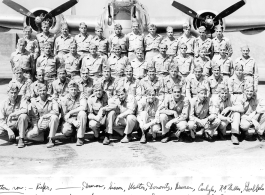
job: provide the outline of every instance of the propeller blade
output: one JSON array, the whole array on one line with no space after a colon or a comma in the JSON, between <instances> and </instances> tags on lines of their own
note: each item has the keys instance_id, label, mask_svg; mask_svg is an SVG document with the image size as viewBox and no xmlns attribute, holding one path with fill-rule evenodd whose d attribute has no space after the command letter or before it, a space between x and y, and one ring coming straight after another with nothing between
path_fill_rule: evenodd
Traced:
<instances>
[{"instance_id":1,"label":"propeller blade","mask_svg":"<svg viewBox=\"0 0 265 195\"><path fill-rule=\"evenodd\" d=\"M108 18L109 18L113 17L111 15L111 11L110 4L108 4Z\"/></svg>"},{"instance_id":2,"label":"propeller blade","mask_svg":"<svg viewBox=\"0 0 265 195\"><path fill-rule=\"evenodd\" d=\"M199 20L204 20L204 18L199 17L197 13L193 10L180 3L179 3L176 1L172 1L172 6L176 8L177 9L178 9L188 15L194 18L201 19Z\"/></svg>"},{"instance_id":3,"label":"propeller blade","mask_svg":"<svg viewBox=\"0 0 265 195\"><path fill-rule=\"evenodd\" d=\"M25 16L32 17L30 18L35 18L35 15L29 11L29 10L22 6L18 4L17 3L10 0L3 0L3 3L11 8L16 11Z\"/></svg>"},{"instance_id":4,"label":"propeller blade","mask_svg":"<svg viewBox=\"0 0 265 195\"><path fill-rule=\"evenodd\" d=\"M132 17L135 18L136 18L136 6L134 6L132 12Z\"/></svg>"},{"instance_id":5,"label":"propeller blade","mask_svg":"<svg viewBox=\"0 0 265 195\"><path fill-rule=\"evenodd\" d=\"M49 12L46 16L49 16L54 17L64 12L75 5L76 4L79 2L76 0L70 0L65 3L61 5Z\"/></svg>"},{"instance_id":6,"label":"propeller blade","mask_svg":"<svg viewBox=\"0 0 265 195\"><path fill-rule=\"evenodd\" d=\"M220 19L224 18L233 13L246 4L246 0L242 0L238 2L224 10L220 13L214 18L214 21L218 21Z\"/></svg>"}]
</instances>

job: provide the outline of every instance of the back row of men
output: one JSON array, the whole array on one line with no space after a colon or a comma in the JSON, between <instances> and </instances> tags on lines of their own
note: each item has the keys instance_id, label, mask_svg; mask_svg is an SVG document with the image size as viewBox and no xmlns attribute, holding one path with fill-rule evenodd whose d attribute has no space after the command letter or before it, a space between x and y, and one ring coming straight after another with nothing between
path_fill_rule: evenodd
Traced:
<instances>
[{"instance_id":1,"label":"back row of men","mask_svg":"<svg viewBox=\"0 0 265 195\"><path fill-rule=\"evenodd\" d=\"M77 130L77 145L83 145L83 139L86 128L94 131L95 137L99 136L99 131L106 128L105 137L103 144L109 144L109 134L116 130L125 137L120 141L125 142L130 141L132 131L137 130L142 133L140 143L146 142L146 133L150 130L154 137L162 129L162 142L167 142L170 137L170 128L175 131L177 139L185 129L189 130L189 136L194 140L196 131L204 126L204 135L207 140L211 140L217 128L221 139L226 131L226 126L233 121L232 130L232 143L238 144L239 125L248 125L245 130L254 125L259 139L263 140L263 119L262 108L257 112L257 107L263 108L263 101L258 100L256 94L258 87L258 73L254 58L249 56L249 48L245 46L241 48L242 56L233 63L231 59L232 49L228 39L222 36L222 27L216 27L217 37L213 40L206 38L204 26L199 28L201 36L195 39L190 33L190 27L187 23L183 25L184 33L177 41L173 36L173 31L172 27L167 27L168 37L162 40L161 36L156 34L156 29L154 25L149 25L149 34L145 37L139 33L139 27L137 23L133 23L133 32L125 36L121 32L121 25L115 25L115 33L107 40L102 35L102 28L96 27L96 37L87 35L85 23L80 23L80 34L73 38L68 34L68 28L65 23L61 29L62 34L55 39L53 35L49 35L49 26L47 22L42 22L42 32L36 36L38 41L31 39L31 27L24 28L26 36L18 41L17 51L12 54L11 63L14 76L9 85L9 99L2 105L0 118L3 136L7 134L11 140L15 137L14 130L19 130L19 147L24 147L24 138L39 139L44 131L50 129L48 147L54 146L55 134L59 128L67 136L71 136ZM241 118L239 113L246 115L247 119ZM35 73L37 81L33 82Z\"/></svg>"}]
</instances>

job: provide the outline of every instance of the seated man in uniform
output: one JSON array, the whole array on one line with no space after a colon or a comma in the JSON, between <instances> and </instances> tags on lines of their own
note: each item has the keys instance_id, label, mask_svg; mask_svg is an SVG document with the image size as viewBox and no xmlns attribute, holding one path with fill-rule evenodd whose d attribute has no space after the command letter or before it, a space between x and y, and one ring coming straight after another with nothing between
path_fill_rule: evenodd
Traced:
<instances>
[{"instance_id":1,"label":"seated man in uniform","mask_svg":"<svg viewBox=\"0 0 265 195\"><path fill-rule=\"evenodd\" d=\"M75 36L75 40L77 44L77 51L78 53L81 57L82 58L87 55L89 54L89 46L91 43L92 37L93 39L92 35L89 35L88 32L88 27L85 22L81 22L79 25L79 34Z\"/></svg>"},{"instance_id":2,"label":"seated man in uniform","mask_svg":"<svg viewBox=\"0 0 265 195\"><path fill-rule=\"evenodd\" d=\"M36 72L36 78L37 80L33 83L31 84L28 92L26 93L29 93L29 97L34 98L38 97L39 96L38 91L38 86L39 84L43 84L47 85L47 83L48 82L44 81L44 69L38 68ZM49 88L47 93L50 94L51 92L51 88L50 90Z\"/></svg>"},{"instance_id":3,"label":"seated man in uniform","mask_svg":"<svg viewBox=\"0 0 265 195\"><path fill-rule=\"evenodd\" d=\"M50 130L49 131L49 141L47 144L47 148L52 148L55 144L55 135L58 128L59 122L59 109L58 104L52 97L47 94L47 85L43 84L39 84L38 87L38 92L39 96L36 98L32 98L31 101L31 107L29 112L31 117L32 121L33 128L28 131L27 134L27 138L32 139L37 139L37 137L42 136L43 136L44 131Z\"/></svg>"},{"instance_id":4,"label":"seated man in uniform","mask_svg":"<svg viewBox=\"0 0 265 195\"><path fill-rule=\"evenodd\" d=\"M132 137L131 135L134 130L138 130L139 128L139 124L135 115L136 110L137 106L137 103L134 97L135 96L129 95L127 94L125 88L122 88L117 90L117 94L118 98L114 97L109 101L109 105L108 107L109 111L107 115L106 130L108 134L112 134L113 130L117 131L120 135L124 135L123 140L122 138L121 143L127 143L131 141Z\"/></svg>"},{"instance_id":5,"label":"seated man in uniform","mask_svg":"<svg viewBox=\"0 0 265 195\"><path fill-rule=\"evenodd\" d=\"M68 85L69 89L69 93L65 96L63 97L61 101L62 111L62 116L61 116L63 120L62 129L62 133L67 137L72 137L76 129L77 132L77 140L76 145L81 147L84 143L84 134L86 129L87 119L87 113L86 115L87 107L87 102L86 98L82 93L78 92L78 84L73 80L71 80Z\"/></svg>"},{"instance_id":6,"label":"seated man in uniform","mask_svg":"<svg viewBox=\"0 0 265 195\"><path fill-rule=\"evenodd\" d=\"M94 136L97 140L99 137L100 128L105 126L106 118L106 114L108 102L108 97L106 93L105 91L104 93L101 83L97 83L93 88L94 92L88 99L87 101L88 105L88 112L89 128L94 132ZM104 138L103 145L107 145L109 144L109 140Z\"/></svg>"},{"instance_id":7,"label":"seated man in uniform","mask_svg":"<svg viewBox=\"0 0 265 195\"><path fill-rule=\"evenodd\" d=\"M58 79L54 80L52 83L52 90L53 96L55 99L56 100L61 100L61 98L68 94L68 84L70 81L70 79L66 77L66 71L64 67L61 67L57 70L58 74Z\"/></svg>"},{"instance_id":8,"label":"seated man in uniform","mask_svg":"<svg viewBox=\"0 0 265 195\"><path fill-rule=\"evenodd\" d=\"M16 84L12 83L8 85L8 99L1 103L0 112L0 138L4 139L7 135L8 137L10 142L12 142L16 140L16 135L20 135L19 136L18 148L22 148L25 147L24 141L25 135L25 133L28 127L28 120L27 112L28 106L27 102L23 99L21 95L17 95L19 94L19 88Z\"/></svg>"},{"instance_id":9,"label":"seated man in uniform","mask_svg":"<svg viewBox=\"0 0 265 195\"><path fill-rule=\"evenodd\" d=\"M142 135L140 141L140 143L146 143L147 139L147 134L150 128L150 133L152 133L153 137L156 137L156 133L161 130L161 126L159 120L159 113L158 109L160 104L160 102L157 96L156 95L155 89L151 88L146 92L146 97L144 97L138 102L137 119L139 123L140 127L142 131Z\"/></svg>"},{"instance_id":10,"label":"seated man in uniform","mask_svg":"<svg viewBox=\"0 0 265 195\"><path fill-rule=\"evenodd\" d=\"M214 133L220 124L220 119L218 118L216 112L212 113L212 110L209 110L210 104L210 103L209 99L207 95L207 91L208 89L204 85L200 85L197 90L198 90L198 92L197 97L192 98L190 102L190 106L191 106L188 124L188 129L189 129L192 140L195 140L196 131L202 129L206 140L211 141L213 138Z\"/></svg>"},{"instance_id":11,"label":"seated man in uniform","mask_svg":"<svg viewBox=\"0 0 265 195\"><path fill-rule=\"evenodd\" d=\"M159 109L160 119L161 124L162 128L162 134L163 138L162 138L161 142L164 143L168 142L170 138L169 131L173 124L174 125L177 141L179 138L181 133L184 132L187 127L187 122L189 111L189 102L188 98L185 98L182 94L181 86L175 84L172 88L172 94L166 96L162 104Z\"/></svg>"}]
</instances>

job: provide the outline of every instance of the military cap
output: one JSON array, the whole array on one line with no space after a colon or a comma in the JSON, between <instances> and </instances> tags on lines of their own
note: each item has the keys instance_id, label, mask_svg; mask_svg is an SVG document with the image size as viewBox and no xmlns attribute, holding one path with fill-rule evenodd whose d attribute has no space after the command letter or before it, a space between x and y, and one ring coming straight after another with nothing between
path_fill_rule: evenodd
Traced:
<instances>
[{"instance_id":1,"label":"military cap","mask_svg":"<svg viewBox=\"0 0 265 195\"><path fill-rule=\"evenodd\" d=\"M187 28L191 26L190 25L188 22L184 22L186 23L183 23L182 27L183 25L183 28Z\"/></svg>"},{"instance_id":2,"label":"military cap","mask_svg":"<svg viewBox=\"0 0 265 195\"><path fill-rule=\"evenodd\" d=\"M249 51L249 46L247 45L243 45L242 47L241 45L241 50L244 49L248 49Z\"/></svg>"},{"instance_id":3,"label":"military cap","mask_svg":"<svg viewBox=\"0 0 265 195\"><path fill-rule=\"evenodd\" d=\"M217 25L216 27L215 25L215 30L222 30L223 32L223 26L219 25Z\"/></svg>"},{"instance_id":4,"label":"military cap","mask_svg":"<svg viewBox=\"0 0 265 195\"><path fill-rule=\"evenodd\" d=\"M32 27L27 25L27 26L24 27L23 30L28 30L32 31Z\"/></svg>"},{"instance_id":5,"label":"military cap","mask_svg":"<svg viewBox=\"0 0 265 195\"><path fill-rule=\"evenodd\" d=\"M36 73L44 73L44 69L40 67L36 69Z\"/></svg>"},{"instance_id":6,"label":"military cap","mask_svg":"<svg viewBox=\"0 0 265 195\"><path fill-rule=\"evenodd\" d=\"M7 92L12 91L19 91L19 86L15 83L12 82L8 85Z\"/></svg>"},{"instance_id":7,"label":"military cap","mask_svg":"<svg viewBox=\"0 0 265 195\"><path fill-rule=\"evenodd\" d=\"M74 46L77 47L77 43L75 41L71 43L70 46L70 47Z\"/></svg>"},{"instance_id":8,"label":"military cap","mask_svg":"<svg viewBox=\"0 0 265 195\"><path fill-rule=\"evenodd\" d=\"M168 26L166 29L166 31L172 30L173 32L173 27L172 26Z\"/></svg>"},{"instance_id":9,"label":"military cap","mask_svg":"<svg viewBox=\"0 0 265 195\"><path fill-rule=\"evenodd\" d=\"M204 84L202 84L198 86L197 89L197 93L198 93L203 90L207 91L208 90Z\"/></svg>"},{"instance_id":10,"label":"military cap","mask_svg":"<svg viewBox=\"0 0 265 195\"><path fill-rule=\"evenodd\" d=\"M52 48L52 44L49 42L45 42L44 45L45 48L48 47Z\"/></svg>"},{"instance_id":11,"label":"military cap","mask_svg":"<svg viewBox=\"0 0 265 195\"><path fill-rule=\"evenodd\" d=\"M179 71L179 67L173 62L171 64L170 62L169 70L174 70Z\"/></svg>"},{"instance_id":12,"label":"military cap","mask_svg":"<svg viewBox=\"0 0 265 195\"><path fill-rule=\"evenodd\" d=\"M201 32L202 31L206 31L206 28L203 26L201 26L197 29Z\"/></svg>"},{"instance_id":13,"label":"military cap","mask_svg":"<svg viewBox=\"0 0 265 195\"><path fill-rule=\"evenodd\" d=\"M22 44L27 45L27 41L23 38L19 38L17 44L19 44L24 43Z\"/></svg>"},{"instance_id":14,"label":"military cap","mask_svg":"<svg viewBox=\"0 0 265 195\"><path fill-rule=\"evenodd\" d=\"M85 22L81 22L79 25L79 27L84 26L87 28L88 27L86 23Z\"/></svg>"},{"instance_id":15,"label":"military cap","mask_svg":"<svg viewBox=\"0 0 265 195\"><path fill-rule=\"evenodd\" d=\"M185 46L187 49L187 44L184 42L180 42L179 46L180 44L180 47Z\"/></svg>"},{"instance_id":16,"label":"military cap","mask_svg":"<svg viewBox=\"0 0 265 195\"><path fill-rule=\"evenodd\" d=\"M98 25L98 26L95 27L95 30L102 30L103 32L103 27Z\"/></svg>"},{"instance_id":17,"label":"military cap","mask_svg":"<svg viewBox=\"0 0 265 195\"><path fill-rule=\"evenodd\" d=\"M212 70L217 69L221 70L220 69L220 65L216 63L213 63L212 68Z\"/></svg>"},{"instance_id":18,"label":"military cap","mask_svg":"<svg viewBox=\"0 0 265 195\"><path fill-rule=\"evenodd\" d=\"M37 88L38 90L46 88L44 89L47 89L47 85L46 85L43 83L38 83Z\"/></svg>"},{"instance_id":19,"label":"military cap","mask_svg":"<svg viewBox=\"0 0 265 195\"><path fill-rule=\"evenodd\" d=\"M173 85L172 90L173 91L176 89L182 91L182 86L178 84L174 84L176 85Z\"/></svg>"},{"instance_id":20,"label":"military cap","mask_svg":"<svg viewBox=\"0 0 265 195\"><path fill-rule=\"evenodd\" d=\"M69 70L70 73L76 72L80 72L80 70L76 70L75 67L71 66Z\"/></svg>"},{"instance_id":21,"label":"military cap","mask_svg":"<svg viewBox=\"0 0 265 195\"><path fill-rule=\"evenodd\" d=\"M111 67L109 65L105 65L104 67L103 65L103 71L106 70L107 70L111 71Z\"/></svg>"},{"instance_id":22,"label":"military cap","mask_svg":"<svg viewBox=\"0 0 265 195\"><path fill-rule=\"evenodd\" d=\"M228 88L225 84L221 84L219 85L218 86L218 92L222 92L223 91L228 92L229 89Z\"/></svg>"},{"instance_id":23,"label":"military cap","mask_svg":"<svg viewBox=\"0 0 265 195\"><path fill-rule=\"evenodd\" d=\"M20 66L16 66L13 70L14 73L22 72L22 68Z\"/></svg>"},{"instance_id":24,"label":"military cap","mask_svg":"<svg viewBox=\"0 0 265 195\"><path fill-rule=\"evenodd\" d=\"M58 74L60 72L66 72L66 70L64 66L60 66L57 70Z\"/></svg>"},{"instance_id":25,"label":"military cap","mask_svg":"<svg viewBox=\"0 0 265 195\"><path fill-rule=\"evenodd\" d=\"M127 70L132 70L133 72L133 67L131 65L127 65L124 70L126 71Z\"/></svg>"},{"instance_id":26,"label":"military cap","mask_svg":"<svg viewBox=\"0 0 265 195\"><path fill-rule=\"evenodd\" d=\"M246 80L245 83L244 88L245 90L251 88L255 89L254 88L254 83L249 80Z\"/></svg>"},{"instance_id":27,"label":"military cap","mask_svg":"<svg viewBox=\"0 0 265 195\"><path fill-rule=\"evenodd\" d=\"M143 47L139 47L135 49L135 52L144 52L144 48Z\"/></svg>"},{"instance_id":28,"label":"military cap","mask_svg":"<svg viewBox=\"0 0 265 195\"><path fill-rule=\"evenodd\" d=\"M78 85L75 80L71 80L68 84L68 87L71 88L78 88Z\"/></svg>"},{"instance_id":29,"label":"military cap","mask_svg":"<svg viewBox=\"0 0 265 195\"><path fill-rule=\"evenodd\" d=\"M138 25L139 27L139 22L138 21L134 21L133 20L132 25Z\"/></svg>"},{"instance_id":30,"label":"military cap","mask_svg":"<svg viewBox=\"0 0 265 195\"><path fill-rule=\"evenodd\" d=\"M199 49L200 53L202 51L208 51L208 50L205 46L201 46Z\"/></svg>"},{"instance_id":31,"label":"military cap","mask_svg":"<svg viewBox=\"0 0 265 195\"><path fill-rule=\"evenodd\" d=\"M160 43L159 45L159 49L160 47L164 47L168 48L168 46L164 43Z\"/></svg>"},{"instance_id":32,"label":"military cap","mask_svg":"<svg viewBox=\"0 0 265 195\"><path fill-rule=\"evenodd\" d=\"M148 26L148 30L150 28L156 28L156 25L152 24L149 24Z\"/></svg>"},{"instance_id":33,"label":"military cap","mask_svg":"<svg viewBox=\"0 0 265 195\"><path fill-rule=\"evenodd\" d=\"M122 92L126 93L126 90L124 86L122 86L117 89L116 90L116 94L118 94Z\"/></svg>"},{"instance_id":34,"label":"military cap","mask_svg":"<svg viewBox=\"0 0 265 195\"><path fill-rule=\"evenodd\" d=\"M108 47L104 44L99 44L98 49L99 52L106 52L107 48Z\"/></svg>"},{"instance_id":35,"label":"military cap","mask_svg":"<svg viewBox=\"0 0 265 195\"><path fill-rule=\"evenodd\" d=\"M225 44L221 44L219 48L219 49L223 49L227 50L227 48Z\"/></svg>"},{"instance_id":36,"label":"military cap","mask_svg":"<svg viewBox=\"0 0 265 195\"><path fill-rule=\"evenodd\" d=\"M194 67L194 70L203 70L202 66L200 64L196 64Z\"/></svg>"},{"instance_id":37,"label":"military cap","mask_svg":"<svg viewBox=\"0 0 265 195\"><path fill-rule=\"evenodd\" d=\"M115 28L118 29L116 28L122 29L122 25L118 23L117 22L114 26L114 30Z\"/></svg>"},{"instance_id":38,"label":"military cap","mask_svg":"<svg viewBox=\"0 0 265 195\"><path fill-rule=\"evenodd\" d=\"M20 64L22 70L30 70L33 69L29 66L30 64L26 62L22 62L24 63Z\"/></svg>"},{"instance_id":39,"label":"military cap","mask_svg":"<svg viewBox=\"0 0 265 195\"><path fill-rule=\"evenodd\" d=\"M236 62L234 66L235 66L235 70L243 70L243 65L241 63L237 62Z\"/></svg>"},{"instance_id":40,"label":"military cap","mask_svg":"<svg viewBox=\"0 0 265 195\"><path fill-rule=\"evenodd\" d=\"M49 26L50 28L50 22L48 20L44 20L41 24L41 26Z\"/></svg>"},{"instance_id":41,"label":"military cap","mask_svg":"<svg viewBox=\"0 0 265 195\"><path fill-rule=\"evenodd\" d=\"M146 94L147 95L156 94L156 89L152 87L151 87L147 89Z\"/></svg>"},{"instance_id":42,"label":"military cap","mask_svg":"<svg viewBox=\"0 0 265 195\"><path fill-rule=\"evenodd\" d=\"M98 82L99 83L94 84L93 89L94 90L103 90L103 86L102 83Z\"/></svg>"},{"instance_id":43,"label":"military cap","mask_svg":"<svg viewBox=\"0 0 265 195\"><path fill-rule=\"evenodd\" d=\"M156 72L156 68L155 68L154 64L150 63L148 63L147 67L147 71L150 72L150 71L155 72Z\"/></svg>"}]
</instances>

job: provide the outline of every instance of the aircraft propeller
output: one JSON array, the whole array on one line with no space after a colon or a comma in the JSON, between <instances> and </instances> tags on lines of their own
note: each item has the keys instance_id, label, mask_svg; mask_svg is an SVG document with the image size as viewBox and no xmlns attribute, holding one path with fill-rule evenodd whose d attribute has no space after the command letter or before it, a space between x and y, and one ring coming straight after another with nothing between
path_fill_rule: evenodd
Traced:
<instances>
[{"instance_id":1,"label":"aircraft propeller","mask_svg":"<svg viewBox=\"0 0 265 195\"><path fill-rule=\"evenodd\" d=\"M233 13L246 4L246 0L240 0L240 1L229 7L221 12L216 16L213 19L211 16L207 17L202 17L198 15L198 13L182 4L176 1L174 1L172 2L172 6L178 9L188 15L201 21L201 24L205 26L207 30L213 31L215 25L219 24L219 20L221 20L229 15Z\"/></svg>"}]
</instances>

